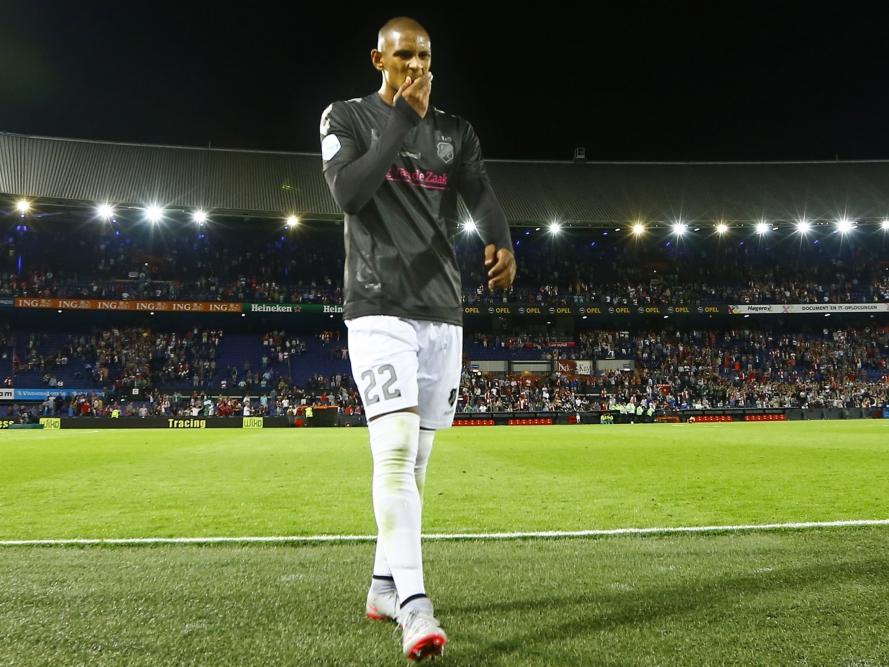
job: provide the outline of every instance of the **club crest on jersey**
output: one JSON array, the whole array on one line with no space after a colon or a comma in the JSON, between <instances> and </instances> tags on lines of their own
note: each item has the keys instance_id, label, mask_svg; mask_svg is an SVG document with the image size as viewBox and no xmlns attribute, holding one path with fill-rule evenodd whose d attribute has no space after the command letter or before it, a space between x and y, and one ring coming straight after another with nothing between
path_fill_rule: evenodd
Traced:
<instances>
[{"instance_id":1,"label":"club crest on jersey","mask_svg":"<svg viewBox=\"0 0 889 667\"><path fill-rule=\"evenodd\" d=\"M437 153L439 158L446 164L450 164L454 159L454 147L452 143L448 141L441 141L437 143Z\"/></svg>"}]
</instances>

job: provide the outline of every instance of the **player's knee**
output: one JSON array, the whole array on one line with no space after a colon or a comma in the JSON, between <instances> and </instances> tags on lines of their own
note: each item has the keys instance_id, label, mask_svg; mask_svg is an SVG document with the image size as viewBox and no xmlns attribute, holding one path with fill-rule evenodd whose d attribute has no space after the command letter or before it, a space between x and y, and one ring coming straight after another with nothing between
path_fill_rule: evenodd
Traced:
<instances>
[{"instance_id":1,"label":"player's knee","mask_svg":"<svg viewBox=\"0 0 889 667\"><path fill-rule=\"evenodd\" d=\"M406 412L394 412L383 416L369 425L371 445L374 464L374 477L385 481L387 487L400 486L408 477L412 478L417 459L419 420L417 415Z\"/></svg>"}]
</instances>

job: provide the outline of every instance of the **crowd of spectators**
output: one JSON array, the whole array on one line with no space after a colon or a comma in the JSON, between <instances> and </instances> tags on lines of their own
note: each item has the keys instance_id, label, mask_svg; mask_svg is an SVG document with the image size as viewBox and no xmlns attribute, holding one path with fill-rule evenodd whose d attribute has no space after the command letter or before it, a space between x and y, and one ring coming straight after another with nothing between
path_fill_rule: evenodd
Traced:
<instances>
[{"instance_id":1,"label":"crowd of spectators","mask_svg":"<svg viewBox=\"0 0 889 667\"><path fill-rule=\"evenodd\" d=\"M739 407L756 408L866 408L889 404L889 326L797 332L776 332L748 329L730 330L586 331L572 339L520 332L507 335L473 334L466 344L502 352L505 361L513 350L531 350L550 365L548 373L483 373L472 366L471 352L466 357L458 399L459 412L570 412L611 409L629 402L662 410ZM136 329L109 329L89 335L72 335L58 352L40 356L40 334L28 335L29 364L69 363L79 356L107 395L67 397L62 386L44 385L57 390L40 408L43 415L105 416L117 407L122 415L211 416L291 416L306 404L326 405L360 413L360 398L349 372L317 373L297 386L279 361L306 353L305 339L279 330L261 335L263 354L261 368L241 374L231 367L231 378L211 387L207 381L214 370L216 352L224 338L223 331L193 329L183 334ZM315 335L332 350L332 357L347 358L348 350L338 331L323 331ZM578 374L568 361L586 360L592 373ZM0 341L12 336L0 330ZM178 378L179 389L167 388Z\"/></svg>"},{"instance_id":2,"label":"crowd of spectators","mask_svg":"<svg viewBox=\"0 0 889 667\"><path fill-rule=\"evenodd\" d=\"M622 239L618 233L602 236L600 230L578 230L562 239L540 238L545 232L533 232L531 237L513 229L518 272L511 292L494 294L486 290L479 239L458 237L455 247L463 278L465 304L629 305L666 305L889 302L889 262L885 260L889 236L881 231L878 238L830 239L751 239L731 242L708 238L661 242ZM76 228L63 232L23 224L0 232L5 250L0 254L0 296L337 304L342 302L343 245L339 228L287 231L258 222L256 228L152 230L91 223L89 235Z\"/></svg>"}]
</instances>

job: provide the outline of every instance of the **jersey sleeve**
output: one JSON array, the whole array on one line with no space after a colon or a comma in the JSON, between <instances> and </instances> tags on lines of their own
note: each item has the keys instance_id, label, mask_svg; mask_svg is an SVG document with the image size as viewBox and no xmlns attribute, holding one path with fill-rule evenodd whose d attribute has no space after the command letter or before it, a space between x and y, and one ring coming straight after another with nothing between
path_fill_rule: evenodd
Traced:
<instances>
[{"instance_id":1,"label":"jersey sleeve","mask_svg":"<svg viewBox=\"0 0 889 667\"><path fill-rule=\"evenodd\" d=\"M347 214L355 214L365 206L384 182L386 174L402 145L408 132L420 122L421 118L402 97L392 109L387 123L381 135L370 140L370 148L362 154L354 123L346 103L337 102L329 106L322 115L320 127L323 171L328 186L338 206Z\"/></svg>"},{"instance_id":2,"label":"jersey sleeve","mask_svg":"<svg viewBox=\"0 0 889 667\"><path fill-rule=\"evenodd\" d=\"M465 201L483 241L486 245L492 243L499 249L504 248L512 251L511 235L505 214L493 191L485 168L479 139L472 126L466 122L463 134L460 169L458 182L459 192Z\"/></svg>"},{"instance_id":3,"label":"jersey sleeve","mask_svg":"<svg viewBox=\"0 0 889 667\"><path fill-rule=\"evenodd\" d=\"M340 167L354 160L357 156L356 138L354 136L346 103L340 102L335 102L326 108L322 114L319 128L322 153L323 170Z\"/></svg>"}]
</instances>

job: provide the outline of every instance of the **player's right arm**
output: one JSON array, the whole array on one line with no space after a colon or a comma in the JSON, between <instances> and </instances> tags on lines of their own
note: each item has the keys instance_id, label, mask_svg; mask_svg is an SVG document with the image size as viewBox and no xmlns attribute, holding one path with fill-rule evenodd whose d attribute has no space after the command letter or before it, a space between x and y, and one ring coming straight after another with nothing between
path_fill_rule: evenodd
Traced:
<instances>
[{"instance_id":1,"label":"player's right arm","mask_svg":"<svg viewBox=\"0 0 889 667\"><path fill-rule=\"evenodd\" d=\"M368 203L384 181L386 175L403 143L408 132L420 122L421 117L410 102L401 94L410 81L406 81L396 98L387 123L380 136L372 138L370 148L361 155L357 140L355 125L345 103L337 102L327 108L321 118L321 144L324 176L336 203L347 214L356 214Z\"/></svg>"}]
</instances>

